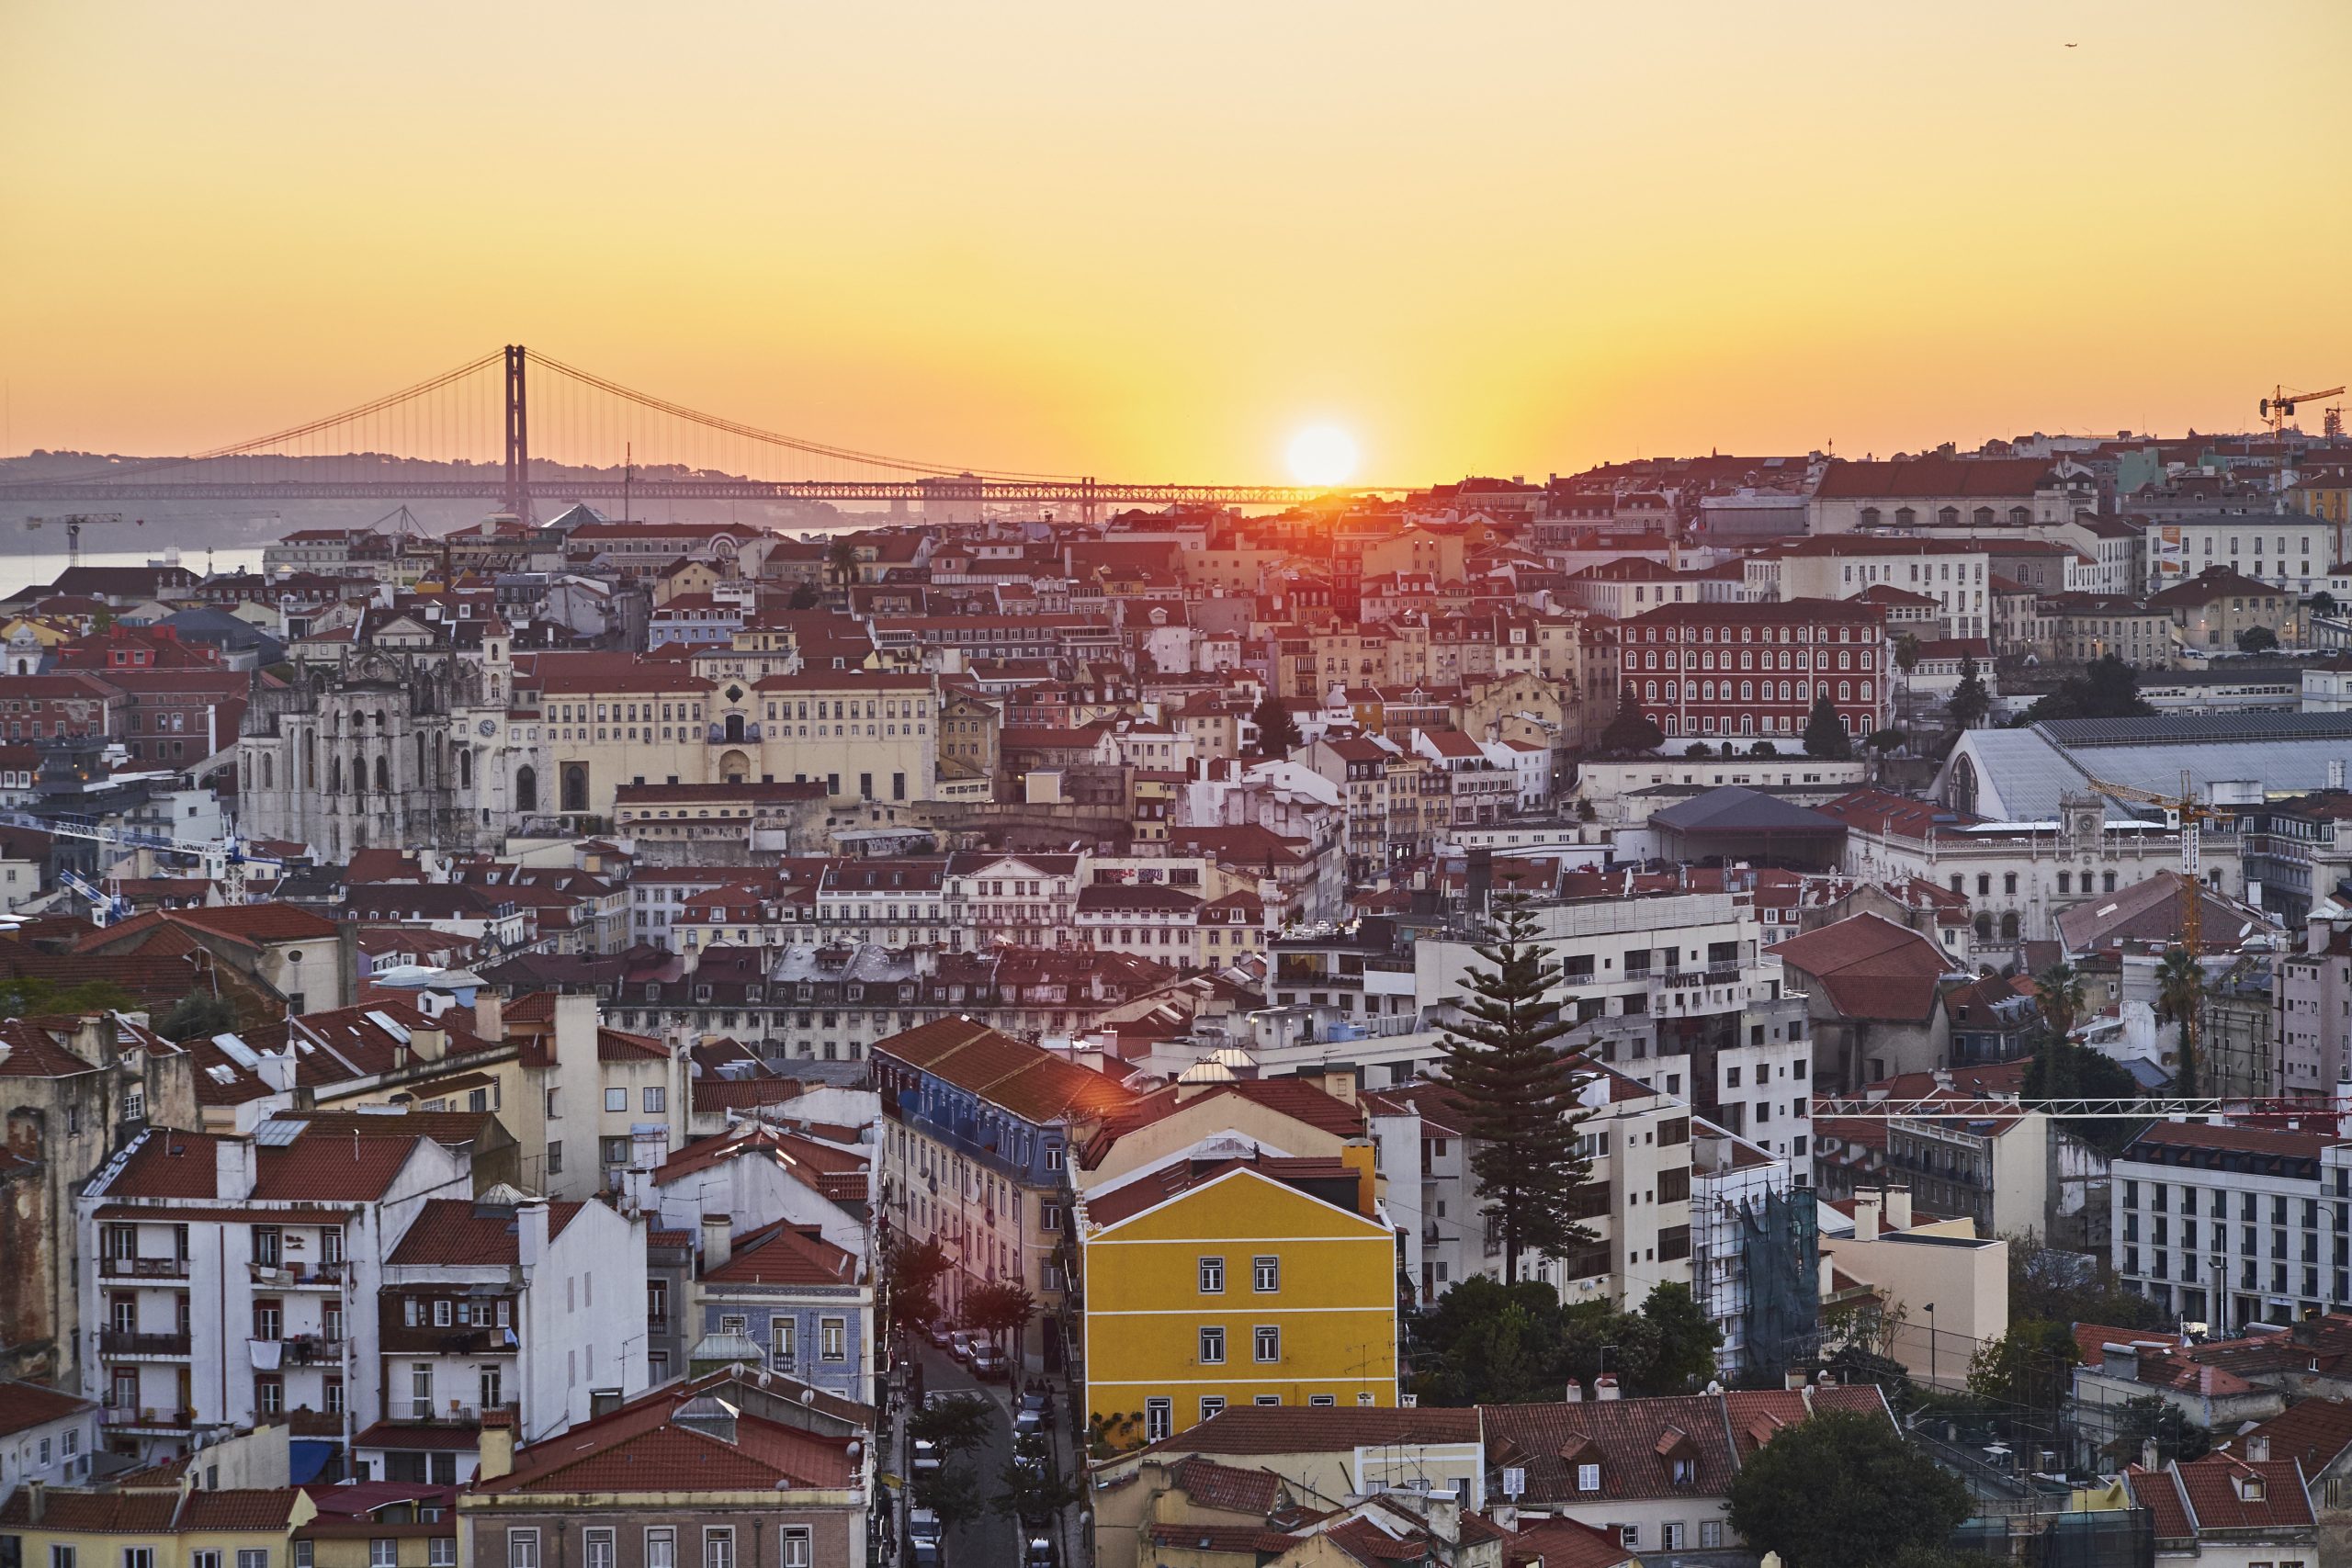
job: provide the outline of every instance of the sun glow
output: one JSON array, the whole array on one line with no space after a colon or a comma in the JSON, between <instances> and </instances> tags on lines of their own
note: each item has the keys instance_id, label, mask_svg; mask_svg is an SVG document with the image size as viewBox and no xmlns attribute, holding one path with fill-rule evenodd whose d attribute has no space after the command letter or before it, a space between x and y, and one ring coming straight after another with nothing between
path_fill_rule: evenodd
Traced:
<instances>
[{"instance_id":1,"label":"sun glow","mask_svg":"<svg viewBox=\"0 0 2352 1568\"><path fill-rule=\"evenodd\" d=\"M1329 423L1310 426L1297 432L1287 448L1287 465L1295 480L1304 485L1329 487L1344 483L1355 474L1359 455L1356 442L1345 430Z\"/></svg>"}]
</instances>

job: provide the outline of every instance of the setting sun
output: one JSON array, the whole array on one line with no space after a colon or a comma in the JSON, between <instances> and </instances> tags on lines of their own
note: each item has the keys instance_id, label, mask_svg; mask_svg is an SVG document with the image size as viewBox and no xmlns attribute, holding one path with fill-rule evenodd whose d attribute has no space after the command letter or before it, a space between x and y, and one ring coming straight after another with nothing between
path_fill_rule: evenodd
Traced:
<instances>
[{"instance_id":1,"label":"setting sun","mask_svg":"<svg viewBox=\"0 0 2352 1568\"><path fill-rule=\"evenodd\" d=\"M1295 435L1287 449L1287 463L1292 475L1299 483L1317 486L1330 486L1343 483L1355 474L1359 453L1355 440L1345 431L1332 424L1317 424L1303 429Z\"/></svg>"}]
</instances>

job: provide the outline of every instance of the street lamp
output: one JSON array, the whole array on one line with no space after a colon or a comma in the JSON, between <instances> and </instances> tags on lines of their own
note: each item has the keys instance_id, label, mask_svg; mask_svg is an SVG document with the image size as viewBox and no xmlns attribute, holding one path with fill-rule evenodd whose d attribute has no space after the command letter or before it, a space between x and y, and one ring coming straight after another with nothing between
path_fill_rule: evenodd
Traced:
<instances>
[{"instance_id":1,"label":"street lamp","mask_svg":"<svg viewBox=\"0 0 2352 1568\"><path fill-rule=\"evenodd\" d=\"M1930 1383L1937 1382L1937 1338L1935 1323L1936 1306L1932 1302L1925 1304L1925 1310L1929 1319L1930 1339Z\"/></svg>"}]
</instances>

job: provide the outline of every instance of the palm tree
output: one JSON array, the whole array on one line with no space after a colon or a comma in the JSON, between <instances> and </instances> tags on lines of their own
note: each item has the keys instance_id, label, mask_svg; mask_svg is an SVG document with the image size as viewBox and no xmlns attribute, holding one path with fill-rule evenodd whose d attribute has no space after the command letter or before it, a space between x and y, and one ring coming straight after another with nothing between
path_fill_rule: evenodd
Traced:
<instances>
[{"instance_id":1,"label":"palm tree","mask_svg":"<svg viewBox=\"0 0 2352 1568\"><path fill-rule=\"evenodd\" d=\"M837 585L844 586L855 581L858 563L856 546L847 536L838 536L832 540L827 554L828 571Z\"/></svg>"},{"instance_id":2,"label":"palm tree","mask_svg":"<svg viewBox=\"0 0 2352 1568\"><path fill-rule=\"evenodd\" d=\"M2173 1092L2180 1096L2194 1096L2198 1091L2198 1065L2195 1059L2195 1028L2206 976L2195 957L2185 947L2177 945L2167 950L2157 968L2157 1012L2160 1021L2175 1021L2180 1025L2179 1062Z\"/></svg>"},{"instance_id":3,"label":"palm tree","mask_svg":"<svg viewBox=\"0 0 2352 1568\"><path fill-rule=\"evenodd\" d=\"M2034 995L2036 1005L2052 1033L2062 1040L2067 1038L2086 1005L2085 984L2081 974L2062 959L2034 978Z\"/></svg>"}]
</instances>

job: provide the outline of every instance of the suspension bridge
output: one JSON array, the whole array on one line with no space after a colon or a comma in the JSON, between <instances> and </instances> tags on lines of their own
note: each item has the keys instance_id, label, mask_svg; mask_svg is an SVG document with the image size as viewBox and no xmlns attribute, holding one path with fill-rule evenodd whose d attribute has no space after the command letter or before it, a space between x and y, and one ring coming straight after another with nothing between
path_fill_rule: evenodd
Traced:
<instances>
[{"instance_id":1,"label":"suspension bridge","mask_svg":"<svg viewBox=\"0 0 2352 1568\"><path fill-rule=\"evenodd\" d=\"M638 502L892 502L929 506L1071 506L1089 518L1102 508L1183 506L1289 507L1339 493L1371 494L1385 486L1334 490L1287 485L1114 480L1085 475L1017 471L876 454L774 432L676 403L518 345L508 345L424 380L319 420L185 457L44 461L41 473L27 472L25 460L0 465L0 504L209 502L264 504L311 500L478 501L523 519L532 518L534 497L628 510Z\"/></svg>"}]
</instances>

